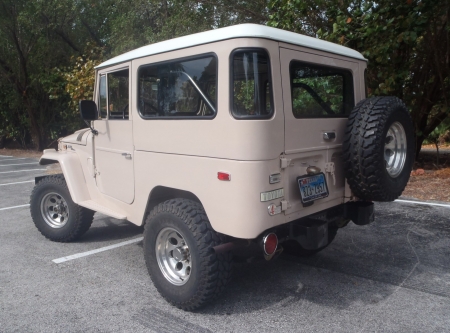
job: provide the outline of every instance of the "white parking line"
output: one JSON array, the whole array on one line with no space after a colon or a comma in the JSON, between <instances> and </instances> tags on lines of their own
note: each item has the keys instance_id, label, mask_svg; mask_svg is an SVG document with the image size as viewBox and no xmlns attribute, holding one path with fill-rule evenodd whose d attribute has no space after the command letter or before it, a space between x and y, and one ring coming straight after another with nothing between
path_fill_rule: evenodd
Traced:
<instances>
[{"instance_id":1,"label":"white parking line","mask_svg":"<svg viewBox=\"0 0 450 333\"><path fill-rule=\"evenodd\" d=\"M29 163L13 164L0 164L0 167L14 166L27 165L34 164L38 164L38 162L32 162L34 163Z\"/></svg>"},{"instance_id":2,"label":"white parking line","mask_svg":"<svg viewBox=\"0 0 450 333\"><path fill-rule=\"evenodd\" d=\"M14 156L1 155L0 156L1 157L12 157Z\"/></svg>"},{"instance_id":3,"label":"white parking line","mask_svg":"<svg viewBox=\"0 0 450 333\"><path fill-rule=\"evenodd\" d=\"M398 199L394 201L398 202L414 204L426 205L433 206L445 207L450 208L450 204L443 204L433 203L418 201L414 201Z\"/></svg>"},{"instance_id":4,"label":"white parking line","mask_svg":"<svg viewBox=\"0 0 450 333\"><path fill-rule=\"evenodd\" d=\"M22 170L10 171L0 172L0 174L8 173L21 172L36 171L44 171L48 169L28 169L26 170Z\"/></svg>"},{"instance_id":5,"label":"white parking line","mask_svg":"<svg viewBox=\"0 0 450 333\"><path fill-rule=\"evenodd\" d=\"M25 207L30 206L30 204L25 204L23 205L14 206L10 207L0 208L0 211L4 210L8 210L11 209Z\"/></svg>"},{"instance_id":6,"label":"white parking line","mask_svg":"<svg viewBox=\"0 0 450 333\"><path fill-rule=\"evenodd\" d=\"M32 158L8 158L4 159L0 159L0 161L6 161L17 160L30 159L34 159Z\"/></svg>"},{"instance_id":7,"label":"white parking line","mask_svg":"<svg viewBox=\"0 0 450 333\"><path fill-rule=\"evenodd\" d=\"M80 253L52 260L52 262L56 263L57 264L76 259L94 254L117 248L123 246L138 242L144 239L142 238L144 237L141 237L126 241L112 245L104 247L98 249Z\"/></svg>"},{"instance_id":8,"label":"white parking line","mask_svg":"<svg viewBox=\"0 0 450 333\"><path fill-rule=\"evenodd\" d=\"M26 181L18 182L10 183L0 184L0 186L12 185L19 184L28 183L32 183L36 182L33 180L29 180L31 181Z\"/></svg>"}]
</instances>

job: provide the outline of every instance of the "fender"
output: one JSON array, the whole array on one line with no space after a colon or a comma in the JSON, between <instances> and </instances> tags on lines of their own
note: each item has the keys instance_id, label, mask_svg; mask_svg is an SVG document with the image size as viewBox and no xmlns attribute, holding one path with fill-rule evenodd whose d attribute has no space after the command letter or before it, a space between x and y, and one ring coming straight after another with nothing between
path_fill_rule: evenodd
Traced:
<instances>
[{"instance_id":1,"label":"fender","mask_svg":"<svg viewBox=\"0 0 450 333\"><path fill-rule=\"evenodd\" d=\"M83 201L91 200L82 168L78 155L74 152L62 151L57 151L54 149L45 149L39 161L39 165L47 165L57 163L59 163L65 178L72 200L77 204Z\"/></svg>"}]
</instances>

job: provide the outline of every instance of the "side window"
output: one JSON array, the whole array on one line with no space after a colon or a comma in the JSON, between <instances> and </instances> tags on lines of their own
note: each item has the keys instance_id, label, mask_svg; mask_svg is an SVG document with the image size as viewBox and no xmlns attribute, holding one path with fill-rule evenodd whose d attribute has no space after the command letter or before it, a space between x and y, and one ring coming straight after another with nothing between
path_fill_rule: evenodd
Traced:
<instances>
[{"instance_id":1,"label":"side window","mask_svg":"<svg viewBox=\"0 0 450 333\"><path fill-rule=\"evenodd\" d=\"M129 70L125 69L107 74L108 96L108 105L109 119L113 120L116 119L129 119Z\"/></svg>"},{"instance_id":2,"label":"side window","mask_svg":"<svg viewBox=\"0 0 450 333\"><path fill-rule=\"evenodd\" d=\"M214 117L216 112L217 78L217 59L213 56L207 56L194 59L172 61L164 63L142 66L139 70L138 75L139 81L138 94L138 99L139 111L142 117L152 119L159 118Z\"/></svg>"},{"instance_id":3,"label":"side window","mask_svg":"<svg viewBox=\"0 0 450 333\"><path fill-rule=\"evenodd\" d=\"M261 49L249 49L247 50L238 50L233 52L231 57L232 77L231 97L232 101L232 113L234 117L243 119L266 118L270 118L272 114L272 91L270 73L270 64L269 57L266 51Z\"/></svg>"},{"instance_id":4,"label":"side window","mask_svg":"<svg viewBox=\"0 0 450 333\"><path fill-rule=\"evenodd\" d=\"M106 75L102 75L100 76L99 87L99 118L106 119L107 117L107 103L106 82Z\"/></svg>"},{"instance_id":5,"label":"side window","mask_svg":"<svg viewBox=\"0 0 450 333\"><path fill-rule=\"evenodd\" d=\"M290 75L292 98L292 107L295 118L310 118L347 117L350 113L354 106L353 81L352 73L347 70L329 67L313 65L297 61L292 61L290 67Z\"/></svg>"}]
</instances>

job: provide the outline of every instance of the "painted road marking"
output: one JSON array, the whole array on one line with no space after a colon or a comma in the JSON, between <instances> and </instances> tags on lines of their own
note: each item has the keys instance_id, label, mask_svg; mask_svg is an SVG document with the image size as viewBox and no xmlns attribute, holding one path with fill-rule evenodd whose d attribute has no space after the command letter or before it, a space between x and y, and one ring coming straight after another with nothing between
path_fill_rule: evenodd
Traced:
<instances>
[{"instance_id":1,"label":"painted road marking","mask_svg":"<svg viewBox=\"0 0 450 333\"><path fill-rule=\"evenodd\" d=\"M32 158L9 158L1 160L0 161L6 161L17 160L30 159L34 159Z\"/></svg>"},{"instance_id":2,"label":"painted road marking","mask_svg":"<svg viewBox=\"0 0 450 333\"><path fill-rule=\"evenodd\" d=\"M14 166L27 165L34 164L38 164L38 162L33 162L31 163L12 164L0 164L0 167Z\"/></svg>"},{"instance_id":3,"label":"painted road marking","mask_svg":"<svg viewBox=\"0 0 450 333\"><path fill-rule=\"evenodd\" d=\"M14 206L10 207L0 208L0 211L5 210L7 210L17 208L25 207L30 206L30 204L26 204L24 205Z\"/></svg>"},{"instance_id":4,"label":"painted road marking","mask_svg":"<svg viewBox=\"0 0 450 333\"><path fill-rule=\"evenodd\" d=\"M0 157L6 157L9 158L14 156L0 155Z\"/></svg>"},{"instance_id":5,"label":"painted road marking","mask_svg":"<svg viewBox=\"0 0 450 333\"><path fill-rule=\"evenodd\" d=\"M138 242L144 239L142 238L144 237L139 237L134 239L126 241L112 245L103 247L98 249L67 256L52 260L52 262L56 263L57 264L76 259L102 252L120 247L134 243Z\"/></svg>"},{"instance_id":6,"label":"painted road marking","mask_svg":"<svg viewBox=\"0 0 450 333\"><path fill-rule=\"evenodd\" d=\"M27 170L20 170L12 171L0 172L0 174L10 173L21 172L36 171L44 171L48 169L29 169Z\"/></svg>"},{"instance_id":7,"label":"painted road marking","mask_svg":"<svg viewBox=\"0 0 450 333\"><path fill-rule=\"evenodd\" d=\"M0 186L12 185L19 184L28 183L32 183L36 182L33 180L29 180L31 181L26 181L18 182L10 183L0 184Z\"/></svg>"},{"instance_id":8,"label":"painted road marking","mask_svg":"<svg viewBox=\"0 0 450 333\"><path fill-rule=\"evenodd\" d=\"M419 201L414 201L398 199L394 201L397 202L407 203L416 204L427 205L434 206L445 207L450 208L450 204L444 204L434 203Z\"/></svg>"}]
</instances>

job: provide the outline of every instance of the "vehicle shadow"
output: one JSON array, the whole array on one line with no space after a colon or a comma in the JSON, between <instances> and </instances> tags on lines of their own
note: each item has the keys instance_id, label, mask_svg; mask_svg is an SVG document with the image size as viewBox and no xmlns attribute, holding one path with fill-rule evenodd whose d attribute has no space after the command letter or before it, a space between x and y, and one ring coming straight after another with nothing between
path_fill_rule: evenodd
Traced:
<instances>
[{"instance_id":1,"label":"vehicle shadow","mask_svg":"<svg viewBox=\"0 0 450 333\"><path fill-rule=\"evenodd\" d=\"M283 253L279 258L272 262L262 262L235 265L234 276L225 293L209 306L198 312L220 315L243 313L287 307L291 311L301 311L301 307L313 307L318 305L336 309L345 309L356 306L374 305L387 299L402 288L450 298L450 246L450 233L447 216L426 208L403 207L398 209L379 210L377 223L366 226L350 225L339 232L334 242L326 249L310 258L302 258Z\"/></svg>"},{"instance_id":2,"label":"vehicle shadow","mask_svg":"<svg viewBox=\"0 0 450 333\"><path fill-rule=\"evenodd\" d=\"M101 214L96 214L93 223L91 227L88 231L78 242L81 243L93 243L110 242L110 241L127 239L134 236L138 236L142 235L143 231L143 226L137 226L130 222L122 220L118 220Z\"/></svg>"},{"instance_id":3,"label":"vehicle shadow","mask_svg":"<svg viewBox=\"0 0 450 333\"><path fill-rule=\"evenodd\" d=\"M262 260L250 263L235 263L233 278L219 298L196 312L200 314L225 315L263 311L284 307L290 311L300 311L305 307L313 307L318 305L332 309L347 309L356 306L375 305L386 300L402 288L421 291L450 298L450 291L447 287L450 283L450 234L448 227L448 215L427 207L418 208L408 207L391 208L385 204L379 206L377 222L366 226L358 226L351 224L339 232L334 242L326 249L310 258L303 258L284 253L277 259L269 262ZM142 234L143 228L126 221L122 221L97 214L92 227L80 241L85 243L127 239ZM142 247L142 241L135 244ZM439 281L432 278L439 275Z\"/></svg>"}]
</instances>

